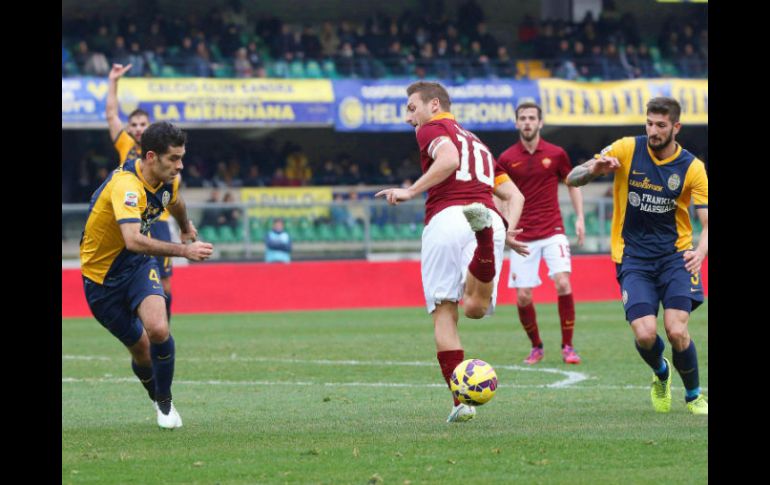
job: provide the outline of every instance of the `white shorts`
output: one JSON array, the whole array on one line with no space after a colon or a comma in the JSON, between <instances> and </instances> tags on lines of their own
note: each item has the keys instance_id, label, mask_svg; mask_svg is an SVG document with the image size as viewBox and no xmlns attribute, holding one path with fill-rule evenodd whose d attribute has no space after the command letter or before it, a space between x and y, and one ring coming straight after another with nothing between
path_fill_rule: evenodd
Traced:
<instances>
[{"instance_id":1,"label":"white shorts","mask_svg":"<svg viewBox=\"0 0 770 485\"><path fill-rule=\"evenodd\" d=\"M422 235L421 268L423 289L428 313L433 313L437 304L446 301L458 302L462 299L468 267L471 261L477 245L476 237L462 211L462 206L451 206L442 210L431 218ZM491 302L486 315L493 315L497 294L497 287L502 267L505 243L505 227L501 218L496 212L492 211L495 266L494 288Z\"/></svg>"},{"instance_id":2,"label":"white shorts","mask_svg":"<svg viewBox=\"0 0 770 485\"><path fill-rule=\"evenodd\" d=\"M570 246L568 238L562 234L557 234L545 239L526 242L530 252L529 256L523 257L511 249L510 254L510 272L508 282L508 288L533 288L539 286L542 282L539 277L539 269L541 257L545 260L549 270L548 275L553 280L555 273L571 272Z\"/></svg>"}]
</instances>

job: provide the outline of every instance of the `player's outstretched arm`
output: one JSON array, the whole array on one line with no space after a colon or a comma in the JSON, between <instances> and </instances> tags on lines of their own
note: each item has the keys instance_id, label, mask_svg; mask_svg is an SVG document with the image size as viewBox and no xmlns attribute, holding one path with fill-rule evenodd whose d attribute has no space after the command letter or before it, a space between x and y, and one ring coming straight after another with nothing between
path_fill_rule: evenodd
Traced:
<instances>
[{"instance_id":1,"label":"player's outstretched arm","mask_svg":"<svg viewBox=\"0 0 770 485\"><path fill-rule=\"evenodd\" d=\"M213 245L209 243L198 241L188 244L173 243L152 239L140 233L140 223L132 222L120 223L121 232L128 250L137 253L145 254L153 256L177 256L184 257L193 261L201 261L209 258L213 252Z\"/></svg>"},{"instance_id":2,"label":"player's outstretched arm","mask_svg":"<svg viewBox=\"0 0 770 485\"><path fill-rule=\"evenodd\" d=\"M119 117L118 112L117 89L118 79L124 75L132 66L131 63L124 67L122 64L113 64L112 68L108 76L108 88L105 111L110 134L110 138L113 142L123 128L123 124Z\"/></svg>"},{"instance_id":3,"label":"player's outstretched arm","mask_svg":"<svg viewBox=\"0 0 770 485\"><path fill-rule=\"evenodd\" d=\"M434 161L426 172L411 186L407 188L397 188L385 189L374 195L378 197L384 196L390 205L397 205L399 202L409 200L418 195L426 191L430 188L442 182L459 168L460 160L459 154L456 147L451 143L442 143L437 149Z\"/></svg>"},{"instance_id":4,"label":"player's outstretched arm","mask_svg":"<svg viewBox=\"0 0 770 485\"><path fill-rule=\"evenodd\" d=\"M696 249L684 252L685 266L687 270L693 274L696 274L700 271L703 261L708 254L708 208L698 208L696 211L696 215L698 216L702 226L702 230L697 248Z\"/></svg>"},{"instance_id":5,"label":"player's outstretched arm","mask_svg":"<svg viewBox=\"0 0 770 485\"><path fill-rule=\"evenodd\" d=\"M579 187L584 185L598 177L605 175L618 169L620 166L618 159L614 157L601 156L592 159L576 167L568 174L565 182L568 186L575 187Z\"/></svg>"}]
</instances>

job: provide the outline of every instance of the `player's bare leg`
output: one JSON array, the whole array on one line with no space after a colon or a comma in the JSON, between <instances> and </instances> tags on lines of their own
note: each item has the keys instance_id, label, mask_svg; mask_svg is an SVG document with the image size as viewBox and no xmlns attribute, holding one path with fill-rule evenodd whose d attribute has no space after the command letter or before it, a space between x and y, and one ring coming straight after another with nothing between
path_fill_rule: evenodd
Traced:
<instances>
[{"instance_id":1,"label":"player's bare leg","mask_svg":"<svg viewBox=\"0 0 770 485\"><path fill-rule=\"evenodd\" d=\"M170 326L171 312L171 303L172 299L171 288L171 276L167 276L161 278L162 287L166 296L166 305L167 319Z\"/></svg>"},{"instance_id":2,"label":"player's bare leg","mask_svg":"<svg viewBox=\"0 0 770 485\"><path fill-rule=\"evenodd\" d=\"M689 312L677 309L667 308L664 312L664 324L668 340L671 342L674 368L678 371L685 388L685 400L691 413L708 415L708 403L701 394L699 382L699 377L696 347L689 334L688 328Z\"/></svg>"},{"instance_id":3,"label":"player's bare leg","mask_svg":"<svg viewBox=\"0 0 770 485\"><path fill-rule=\"evenodd\" d=\"M657 334L657 318L653 315L646 315L631 321L631 328L634 333L637 351L654 372L651 388L651 401L656 412L666 413L670 411L671 405L671 371L669 361L662 356L665 346L662 340Z\"/></svg>"},{"instance_id":4,"label":"player's bare leg","mask_svg":"<svg viewBox=\"0 0 770 485\"><path fill-rule=\"evenodd\" d=\"M466 317L474 319L481 319L486 313L490 304L494 288L494 280L487 282L481 281L468 271L465 286L463 300L464 313Z\"/></svg>"},{"instance_id":5,"label":"player's bare leg","mask_svg":"<svg viewBox=\"0 0 770 485\"><path fill-rule=\"evenodd\" d=\"M575 320L575 310L569 272L560 272L554 274L554 281L556 290L558 297L558 310L560 318L560 323L562 335L562 356L565 363L572 364L579 364L581 359L575 350L572 341L574 330Z\"/></svg>"},{"instance_id":6,"label":"player's bare leg","mask_svg":"<svg viewBox=\"0 0 770 485\"><path fill-rule=\"evenodd\" d=\"M157 295L150 295L144 299L136 310L147 332L150 343L150 352L153 368L153 375L156 386L155 396L158 409L158 425L164 428L176 428L182 426L182 421L172 402L171 385L173 380L175 357L175 349L174 340L169 331L166 310L166 302L164 297Z\"/></svg>"},{"instance_id":7,"label":"player's bare leg","mask_svg":"<svg viewBox=\"0 0 770 485\"><path fill-rule=\"evenodd\" d=\"M485 315L490 304L494 286L494 278L496 274L494 247L494 234L492 217L488 208L480 203L473 203L463 207L463 213L475 235L477 241L477 245L468 268L464 292L464 313L468 318L479 319Z\"/></svg>"},{"instance_id":8,"label":"player's bare leg","mask_svg":"<svg viewBox=\"0 0 770 485\"><path fill-rule=\"evenodd\" d=\"M458 306L456 302L443 302L438 304L432 314L434 322L434 334L438 359L444 379L448 386L453 371L465 358L457 328L458 318ZM475 408L463 404L453 397L454 406L447 420L449 422L460 422L472 419L475 414Z\"/></svg>"}]
</instances>

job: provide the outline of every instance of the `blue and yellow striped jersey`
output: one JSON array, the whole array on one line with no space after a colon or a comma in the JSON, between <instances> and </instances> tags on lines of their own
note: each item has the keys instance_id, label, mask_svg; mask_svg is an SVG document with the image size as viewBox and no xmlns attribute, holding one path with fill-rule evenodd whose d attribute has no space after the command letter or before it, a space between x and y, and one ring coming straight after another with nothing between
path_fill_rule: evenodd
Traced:
<instances>
[{"instance_id":1,"label":"blue and yellow striped jersey","mask_svg":"<svg viewBox=\"0 0 770 485\"><path fill-rule=\"evenodd\" d=\"M134 160L141 157L142 153L141 147L132 136L128 134L125 130L121 130L114 142L114 146L119 155L119 166L122 167L127 160ZM165 222L169 217L169 213L165 209L160 220Z\"/></svg>"},{"instance_id":2,"label":"blue and yellow striped jersey","mask_svg":"<svg viewBox=\"0 0 770 485\"><path fill-rule=\"evenodd\" d=\"M621 263L624 255L642 258L656 258L692 248L692 228L688 209L692 199L696 208L708 208L708 182L704 164L692 154L678 145L675 153L669 159L657 160L647 144L647 136L621 138L604 149L601 154L617 158L622 166L615 172L614 187L614 208L611 233L611 243L612 261Z\"/></svg>"},{"instance_id":3,"label":"blue and yellow striped jersey","mask_svg":"<svg viewBox=\"0 0 770 485\"><path fill-rule=\"evenodd\" d=\"M121 275L128 273L147 256L127 251L119 224L130 222L137 222L141 224L141 233L148 236L151 225L159 219L165 207L176 204L179 184L179 178L168 184L162 183L155 187L151 187L144 178L141 172L141 159L136 159L127 162L113 172L94 193L91 199L88 216L80 245L81 270L83 275L99 284L106 284L105 279L120 281Z\"/></svg>"}]
</instances>

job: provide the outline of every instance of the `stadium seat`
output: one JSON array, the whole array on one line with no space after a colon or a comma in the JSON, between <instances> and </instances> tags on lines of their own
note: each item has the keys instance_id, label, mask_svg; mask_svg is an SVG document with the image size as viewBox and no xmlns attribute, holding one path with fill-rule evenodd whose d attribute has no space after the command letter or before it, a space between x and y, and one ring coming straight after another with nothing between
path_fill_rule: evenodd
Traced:
<instances>
[{"instance_id":1,"label":"stadium seat","mask_svg":"<svg viewBox=\"0 0 770 485\"><path fill-rule=\"evenodd\" d=\"M599 223L598 216L593 212L589 212L585 215L585 219L586 235L589 236L595 236L599 235Z\"/></svg>"},{"instance_id":2,"label":"stadium seat","mask_svg":"<svg viewBox=\"0 0 770 485\"><path fill-rule=\"evenodd\" d=\"M250 233L251 241L254 242L262 241L265 238L266 234L264 227L255 225L250 228Z\"/></svg>"},{"instance_id":3,"label":"stadium seat","mask_svg":"<svg viewBox=\"0 0 770 485\"><path fill-rule=\"evenodd\" d=\"M351 237L350 231L347 226L348 225L342 224L337 224L333 226L334 237L336 241L348 241Z\"/></svg>"},{"instance_id":4,"label":"stadium seat","mask_svg":"<svg viewBox=\"0 0 770 485\"><path fill-rule=\"evenodd\" d=\"M219 227L219 236L220 242L225 243L236 243L242 241L242 237L239 239L237 232L232 227L225 225Z\"/></svg>"},{"instance_id":5,"label":"stadium seat","mask_svg":"<svg viewBox=\"0 0 770 485\"><path fill-rule=\"evenodd\" d=\"M565 233L568 237L572 237L576 235L575 228L575 221L576 217L574 213L569 213L565 218L564 216Z\"/></svg>"},{"instance_id":6,"label":"stadium seat","mask_svg":"<svg viewBox=\"0 0 770 485\"><path fill-rule=\"evenodd\" d=\"M214 244L219 242L219 236L217 231L215 227L211 226L205 226L199 229L200 238L204 241L209 242Z\"/></svg>"},{"instance_id":7,"label":"stadium seat","mask_svg":"<svg viewBox=\"0 0 770 485\"><path fill-rule=\"evenodd\" d=\"M336 65L333 60L329 59L322 62L322 69L325 75L330 78L335 79L339 77L337 72Z\"/></svg>"},{"instance_id":8,"label":"stadium seat","mask_svg":"<svg viewBox=\"0 0 770 485\"><path fill-rule=\"evenodd\" d=\"M219 78L234 78L234 71L233 67L227 64L221 64L214 68L214 77Z\"/></svg>"},{"instance_id":9,"label":"stadium seat","mask_svg":"<svg viewBox=\"0 0 770 485\"><path fill-rule=\"evenodd\" d=\"M398 240L399 238L395 225L390 223L386 223L383 227L383 235L386 240Z\"/></svg>"},{"instance_id":10,"label":"stadium seat","mask_svg":"<svg viewBox=\"0 0 770 485\"><path fill-rule=\"evenodd\" d=\"M358 223L356 223L352 226L351 231L351 236L352 240L357 241L363 241L364 239L364 229L362 225Z\"/></svg>"},{"instance_id":11,"label":"stadium seat","mask_svg":"<svg viewBox=\"0 0 770 485\"><path fill-rule=\"evenodd\" d=\"M318 229L318 236L319 240L324 241L331 241L335 240L335 236L330 225L328 224L320 224L317 229Z\"/></svg>"},{"instance_id":12,"label":"stadium seat","mask_svg":"<svg viewBox=\"0 0 770 485\"><path fill-rule=\"evenodd\" d=\"M370 227L370 236L372 241L380 241L384 240L384 235L383 231L382 226L381 226L377 224L371 224Z\"/></svg>"},{"instance_id":13,"label":"stadium seat","mask_svg":"<svg viewBox=\"0 0 770 485\"><path fill-rule=\"evenodd\" d=\"M299 241L304 241L313 242L318 241L319 237L313 225L307 226L301 226L298 233L300 237Z\"/></svg>"},{"instance_id":14,"label":"stadium seat","mask_svg":"<svg viewBox=\"0 0 770 485\"><path fill-rule=\"evenodd\" d=\"M302 61L296 60L290 63L288 71L288 77L293 78L304 78L306 77L305 73L305 69Z\"/></svg>"},{"instance_id":15,"label":"stadium seat","mask_svg":"<svg viewBox=\"0 0 770 485\"><path fill-rule=\"evenodd\" d=\"M307 78L315 79L324 77L324 74L319 63L313 60L307 62L305 69L305 74Z\"/></svg>"},{"instance_id":16,"label":"stadium seat","mask_svg":"<svg viewBox=\"0 0 770 485\"><path fill-rule=\"evenodd\" d=\"M289 76L289 65L284 61L275 61L271 63L267 63L267 73L269 77L280 78L285 78Z\"/></svg>"}]
</instances>

